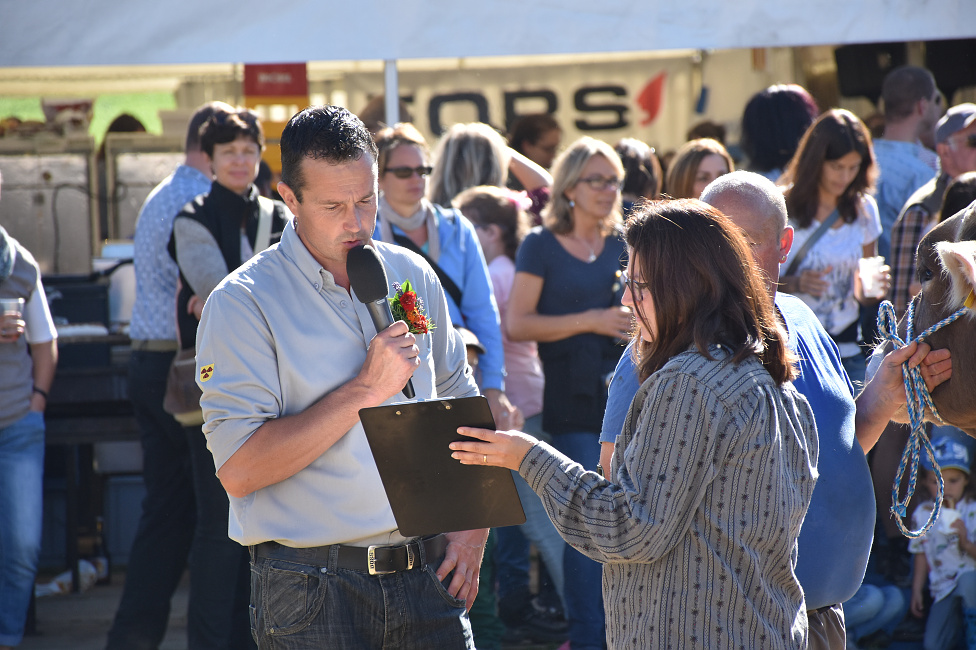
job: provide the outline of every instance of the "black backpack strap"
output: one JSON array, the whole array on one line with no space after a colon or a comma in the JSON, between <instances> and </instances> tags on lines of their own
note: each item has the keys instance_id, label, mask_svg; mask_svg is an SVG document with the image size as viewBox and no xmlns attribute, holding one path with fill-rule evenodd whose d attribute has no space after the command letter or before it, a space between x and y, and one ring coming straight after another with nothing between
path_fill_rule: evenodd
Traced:
<instances>
[{"instance_id":1,"label":"black backpack strap","mask_svg":"<svg viewBox=\"0 0 976 650\"><path fill-rule=\"evenodd\" d=\"M462 293L460 289L457 285L440 266L409 238L400 234L394 233L393 238L395 243L421 256L427 261L434 271L441 283L446 293L450 296L460 310L461 305Z\"/></svg>"}]
</instances>

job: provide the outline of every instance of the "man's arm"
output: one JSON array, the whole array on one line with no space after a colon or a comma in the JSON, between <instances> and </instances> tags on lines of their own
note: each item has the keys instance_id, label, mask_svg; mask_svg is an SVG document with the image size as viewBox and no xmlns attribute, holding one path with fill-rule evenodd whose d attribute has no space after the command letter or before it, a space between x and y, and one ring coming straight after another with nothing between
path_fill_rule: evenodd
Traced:
<instances>
[{"instance_id":1,"label":"man's arm","mask_svg":"<svg viewBox=\"0 0 976 650\"><path fill-rule=\"evenodd\" d=\"M907 346L894 350L885 355L877 372L867 383L856 399L855 434L865 454L870 451L877 442L888 423L893 419L906 422L906 395L901 364L907 360L912 368L922 365L922 374L929 391L951 377L951 361L948 350L943 349L932 351L928 344L913 342Z\"/></svg>"},{"instance_id":2,"label":"man's arm","mask_svg":"<svg viewBox=\"0 0 976 650\"><path fill-rule=\"evenodd\" d=\"M418 350L406 324L400 320L374 337L370 343L365 363L356 377L325 396L301 413L269 420L262 424L219 469L218 476L226 491L233 497L243 497L257 490L279 482L294 475L316 460L359 421L359 409L380 405L388 398L400 392L410 376L419 365Z\"/></svg>"},{"instance_id":3,"label":"man's arm","mask_svg":"<svg viewBox=\"0 0 976 650\"><path fill-rule=\"evenodd\" d=\"M54 377L58 354L57 343L55 339L50 341L30 344L30 348L33 367L33 386L45 393L49 393ZM33 392L31 397L30 410L43 412L47 404L47 398L41 393Z\"/></svg>"}]
</instances>

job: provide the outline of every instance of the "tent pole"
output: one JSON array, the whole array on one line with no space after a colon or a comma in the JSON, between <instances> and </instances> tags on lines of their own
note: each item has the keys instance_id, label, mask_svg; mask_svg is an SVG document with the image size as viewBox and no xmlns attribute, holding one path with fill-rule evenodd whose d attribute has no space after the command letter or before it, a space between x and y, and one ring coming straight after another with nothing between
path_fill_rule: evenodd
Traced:
<instances>
[{"instance_id":1,"label":"tent pole","mask_svg":"<svg viewBox=\"0 0 976 650\"><path fill-rule=\"evenodd\" d=\"M384 65L385 122L389 125L394 125L400 121L399 110L399 95L398 80L397 59L386 59Z\"/></svg>"}]
</instances>

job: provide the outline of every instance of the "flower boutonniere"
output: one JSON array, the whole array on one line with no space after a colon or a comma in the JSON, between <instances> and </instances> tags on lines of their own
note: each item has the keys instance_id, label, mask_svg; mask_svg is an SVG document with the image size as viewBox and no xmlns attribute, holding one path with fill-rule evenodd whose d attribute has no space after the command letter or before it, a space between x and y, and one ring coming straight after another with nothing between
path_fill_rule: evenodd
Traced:
<instances>
[{"instance_id":1,"label":"flower boutonniere","mask_svg":"<svg viewBox=\"0 0 976 650\"><path fill-rule=\"evenodd\" d=\"M393 320L402 320L409 325L411 334L425 334L436 328L435 324L426 316L422 299L415 293L409 280L405 280L402 284L394 282L394 297L389 299Z\"/></svg>"}]
</instances>

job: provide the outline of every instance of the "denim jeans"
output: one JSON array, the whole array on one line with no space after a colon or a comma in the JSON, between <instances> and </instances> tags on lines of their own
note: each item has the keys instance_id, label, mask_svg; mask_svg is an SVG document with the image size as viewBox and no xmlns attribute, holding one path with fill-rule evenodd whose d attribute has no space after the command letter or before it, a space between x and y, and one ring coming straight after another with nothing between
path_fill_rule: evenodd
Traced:
<instances>
[{"instance_id":1,"label":"denim jeans","mask_svg":"<svg viewBox=\"0 0 976 650\"><path fill-rule=\"evenodd\" d=\"M167 374L174 352L131 351L128 371L128 387L141 437L143 456L143 475L146 491L139 522L130 555L124 589L108 639L108 650L152 650L158 647L164 637L169 618L171 598L185 570L194 534L196 511L191 464L186 433L181 425L162 409Z\"/></svg>"},{"instance_id":2,"label":"denim jeans","mask_svg":"<svg viewBox=\"0 0 976 650\"><path fill-rule=\"evenodd\" d=\"M43 492L44 422L42 413L31 411L18 421L0 430L0 646L18 646L22 639L28 606L33 590L41 541Z\"/></svg>"},{"instance_id":3,"label":"denim jeans","mask_svg":"<svg viewBox=\"0 0 976 650\"><path fill-rule=\"evenodd\" d=\"M228 537L229 500L227 494L216 475L213 456L206 446L206 440L200 426L185 428L192 468L196 508L196 525L189 562L191 576L187 618L188 650L245 650L255 647L249 624L250 574L248 549Z\"/></svg>"},{"instance_id":4,"label":"denim jeans","mask_svg":"<svg viewBox=\"0 0 976 650\"><path fill-rule=\"evenodd\" d=\"M926 625L923 645L926 650L947 650L957 647L959 640L965 632L964 614L966 610L976 609L976 571L967 571L958 575L956 585L952 592L940 601L932 603Z\"/></svg>"},{"instance_id":5,"label":"denim jeans","mask_svg":"<svg viewBox=\"0 0 976 650\"><path fill-rule=\"evenodd\" d=\"M260 650L306 650L310 648L332 648L346 650L371 650L377 648L404 650L454 649L475 650L474 642L464 602L451 596L445 587L454 575L449 573L442 585L434 573L443 558L435 558L426 567L379 576L336 568L334 556L328 567L267 558L258 560L251 565L252 629Z\"/></svg>"},{"instance_id":6,"label":"denim jeans","mask_svg":"<svg viewBox=\"0 0 976 650\"><path fill-rule=\"evenodd\" d=\"M567 546L549 517L539 497L516 471L512 473L526 518L525 523L519 526L508 526L495 529L497 540L495 555L498 577L498 596L500 600L522 589L527 589L529 580L529 542L536 545L555 588L565 607L563 561L564 551ZM541 431L541 414L528 419L523 429L527 433L538 436Z\"/></svg>"},{"instance_id":7,"label":"denim jeans","mask_svg":"<svg viewBox=\"0 0 976 650\"><path fill-rule=\"evenodd\" d=\"M860 586L855 594L843 604L845 616L845 622L849 637L856 641L881 629L903 616L905 611L905 599L900 589L894 585L878 586L865 583Z\"/></svg>"},{"instance_id":8,"label":"denim jeans","mask_svg":"<svg viewBox=\"0 0 976 650\"><path fill-rule=\"evenodd\" d=\"M569 637L572 650L599 650L605 647L606 641L604 608L602 594L602 565L567 545L564 555L565 603L566 615L569 625ZM595 471L599 461L600 449L599 434L595 432L578 432L553 435L553 446L568 457L583 465L586 469Z\"/></svg>"}]
</instances>

